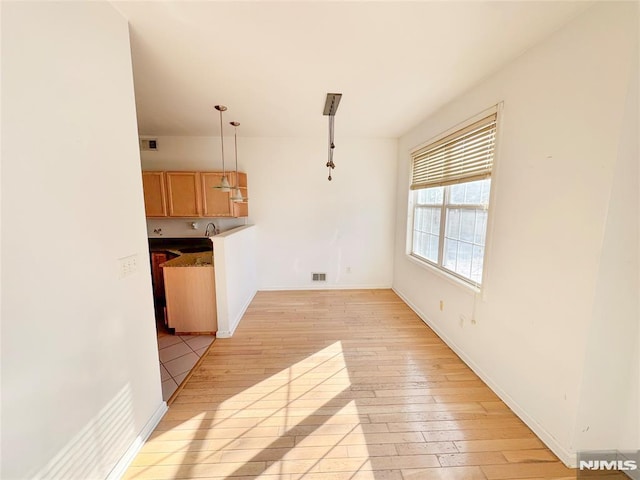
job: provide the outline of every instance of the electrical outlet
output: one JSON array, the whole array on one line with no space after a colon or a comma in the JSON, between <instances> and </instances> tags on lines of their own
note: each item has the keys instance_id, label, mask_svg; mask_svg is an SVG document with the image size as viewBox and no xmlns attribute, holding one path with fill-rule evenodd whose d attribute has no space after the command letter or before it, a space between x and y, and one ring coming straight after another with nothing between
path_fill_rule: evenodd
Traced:
<instances>
[{"instance_id":1,"label":"electrical outlet","mask_svg":"<svg viewBox=\"0 0 640 480\"><path fill-rule=\"evenodd\" d=\"M440 299L439 306L440 311L443 311L444 309L444 302L445 301L441 300Z\"/></svg>"},{"instance_id":2,"label":"electrical outlet","mask_svg":"<svg viewBox=\"0 0 640 480\"><path fill-rule=\"evenodd\" d=\"M351 267L349 266L350 267L346 267L346 273L349 274L351 273Z\"/></svg>"},{"instance_id":3,"label":"electrical outlet","mask_svg":"<svg viewBox=\"0 0 640 480\"><path fill-rule=\"evenodd\" d=\"M138 268L138 255L134 254L129 256L118 259L119 278L123 278L133 274L137 272Z\"/></svg>"}]
</instances>

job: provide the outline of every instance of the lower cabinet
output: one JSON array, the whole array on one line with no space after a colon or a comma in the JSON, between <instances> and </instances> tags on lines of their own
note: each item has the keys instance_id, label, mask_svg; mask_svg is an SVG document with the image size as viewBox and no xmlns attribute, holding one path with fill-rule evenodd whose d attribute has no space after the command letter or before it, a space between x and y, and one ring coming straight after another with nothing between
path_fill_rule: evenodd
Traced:
<instances>
[{"instance_id":1,"label":"lower cabinet","mask_svg":"<svg viewBox=\"0 0 640 480\"><path fill-rule=\"evenodd\" d=\"M176 334L204 333L213 334L217 331L217 312L216 308L214 266L174 267L165 266L163 269L168 327L175 329Z\"/></svg>"},{"instance_id":2,"label":"lower cabinet","mask_svg":"<svg viewBox=\"0 0 640 480\"><path fill-rule=\"evenodd\" d=\"M162 265L169 260L176 257L178 254L162 251L164 252L151 252L150 256L151 258L151 270L152 276L153 296L155 302L164 304L165 293L163 272Z\"/></svg>"}]
</instances>

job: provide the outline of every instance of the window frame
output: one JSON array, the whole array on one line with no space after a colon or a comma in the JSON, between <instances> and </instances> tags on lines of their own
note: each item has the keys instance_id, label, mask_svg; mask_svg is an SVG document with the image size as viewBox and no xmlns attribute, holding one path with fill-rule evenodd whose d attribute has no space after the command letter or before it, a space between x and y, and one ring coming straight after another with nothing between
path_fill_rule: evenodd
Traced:
<instances>
[{"instance_id":1,"label":"window frame","mask_svg":"<svg viewBox=\"0 0 640 480\"><path fill-rule=\"evenodd\" d=\"M469 182L461 182L457 184L443 186L443 199L441 204L422 204L413 202L411 216L412 216L411 229L411 238L407 254L414 258L420 262L425 262L449 275L451 275L477 289L482 286L484 274L484 260L486 256L489 219L487 218L487 225L484 239L483 270L480 282L476 281L448 268L444 264L444 253L445 243L447 239L453 240L447 237L446 227L449 210L467 210L475 212L481 210L487 212L487 217L491 200L491 193L492 189L489 190L489 202L486 207L481 204L459 203L449 203L449 199L451 194L450 188L454 185L459 185L475 181L473 179ZM421 207L434 208L440 211L439 239L438 246L438 262L422 256L414 252L413 233L416 231L415 226L416 209ZM410 193L415 196L419 190L414 190ZM469 243L473 246L478 244L472 242L463 242Z\"/></svg>"},{"instance_id":2,"label":"window frame","mask_svg":"<svg viewBox=\"0 0 640 480\"><path fill-rule=\"evenodd\" d=\"M493 211L495 204L495 185L497 176L503 102L489 108L440 134L410 149L409 154L409 173L406 247L405 252L406 256L411 262L440 276L455 285L464 287L478 293L483 292L483 298L488 274L488 259L491 254L491 240L493 228ZM449 190L452 185L472 182L474 179L458 182L451 185L443 185L444 190L442 204L417 204L415 200L415 192L422 189L411 190L413 170L412 154L422 149L426 146L436 143L486 117L496 114L496 132L495 136L492 171L489 177L491 181L488 204L485 208L487 212L487 221L484 244L483 267L480 282L475 281L455 272L432 260L413 253L413 248L415 225L415 215L416 207L421 206L440 207L440 228L438 248L438 260L444 262L444 247L446 232L447 208L468 208L470 204L458 205L447 205Z\"/></svg>"}]
</instances>

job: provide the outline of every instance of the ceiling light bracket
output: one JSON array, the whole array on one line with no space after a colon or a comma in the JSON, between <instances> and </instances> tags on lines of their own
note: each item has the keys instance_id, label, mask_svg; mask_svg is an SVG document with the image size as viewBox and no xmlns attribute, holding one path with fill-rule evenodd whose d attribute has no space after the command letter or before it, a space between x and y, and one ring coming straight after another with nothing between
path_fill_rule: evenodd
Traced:
<instances>
[{"instance_id":1,"label":"ceiling light bracket","mask_svg":"<svg viewBox=\"0 0 640 480\"><path fill-rule=\"evenodd\" d=\"M325 105L323 115L328 116L334 116L336 112L340 102L342 94L336 93L328 93L326 97Z\"/></svg>"}]
</instances>

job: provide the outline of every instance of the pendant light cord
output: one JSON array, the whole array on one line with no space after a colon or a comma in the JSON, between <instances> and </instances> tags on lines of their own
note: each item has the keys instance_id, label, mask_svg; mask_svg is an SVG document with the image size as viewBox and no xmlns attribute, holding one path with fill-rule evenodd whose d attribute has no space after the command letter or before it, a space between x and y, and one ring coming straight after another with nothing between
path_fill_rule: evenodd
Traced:
<instances>
[{"instance_id":1,"label":"pendant light cord","mask_svg":"<svg viewBox=\"0 0 640 480\"><path fill-rule=\"evenodd\" d=\"M328 180L332 181L331 170L335 168L335 165L333 161L333 150L335 149L334 138L334 116L329 114L329 142L328 157L328 161L326 165L329 169L329 173Z\"/></svg>"},{"instance_id":2,"label":"pendant light cord","mask_svg":"<svg viewBox=\"0 0 640 480\"><path fill-rule=\"evenodd\" d=\"M221 141L222 162L223 170L223 178L226 174L225 165L224 154L224 150L223 131L222 110L219 110L220 116L220 121Z\"/></svg>"},{"instance_id":3,"label":"pendant light cord","mask_svg":"<svg viewBox=\"0 0 640 480\"><path fill-rule=\"evenodd\" d=\"M233 193L230 199L235 202L241 202L245 200L240 189L239 183L238 164L238 158L237 135L237 128L240 124L239 122L233 121L229 123L234 127L234 135L235 169L235 178L234 182Z\"/></svg>"},{"instance_id":4,"label":"pendant light cord","mask_svg":"<svg viewBox=\"0 0 640 480\"><path fill-rule=\"evenodd\" d=\"M238 184L237 174L238 170L238 165L237 146L237 128L234 124L234 136L235 156L235 161L236 181L236 187Z\"/></svg>"}]
</instances>

